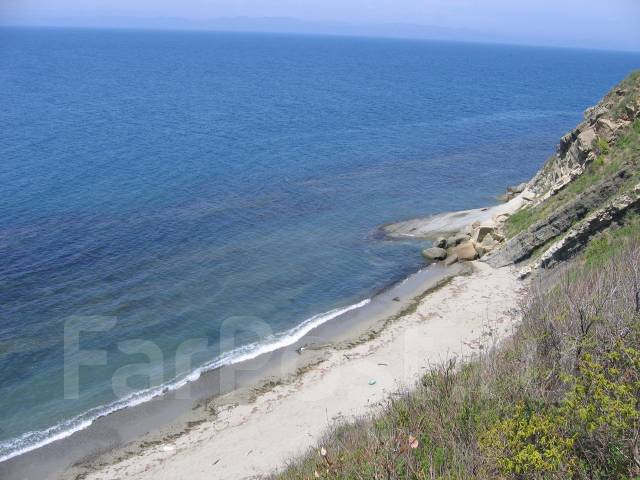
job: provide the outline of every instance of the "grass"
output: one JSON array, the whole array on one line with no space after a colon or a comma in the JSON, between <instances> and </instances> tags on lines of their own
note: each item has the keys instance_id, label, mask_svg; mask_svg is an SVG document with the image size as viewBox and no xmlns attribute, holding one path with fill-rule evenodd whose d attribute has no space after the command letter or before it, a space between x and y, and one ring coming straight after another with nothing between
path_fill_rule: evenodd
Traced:
<instances>
[{"instance_id":1,"label":"grass","mask_svg":"<svg viewBox=\"0 0 640 480\"><path fill-rule=\"evenodd\" d=\"M640 238L640 219L637 214L633 213L627 215L623 222L623 226L603 232L589 242L585 249L583 256L585 264L589 267L594 268L598 268L606 264L629 238Z\"/></svg>"},{"instance_id":2,"label":"grass","mask_svg":"<svg viewBox=\"0 0 640 480\"><path fill-rule=\"evenodd\" d=\"M636 70L629 75L626 79L621 82L620 87L628 91L622 98L618 99L616 104L612 110L613 113L616 118L620 118L624 116L626 110L626 106L632 102L634 98L637 98L640 93L640 70Z\"/></svg>"},{"instance_id":3,"label":"grass","mask_svg":"<svg viewBox=\"0 0 640 480\"><path fill-rule=\"evenodd\" d=\"M529 207L524 207L509 217L505 223L505 233L508 239L514 236L518 233L527 229L536 222L538 217L536 209Z\"/></svg>"},{"instance_id":4,"label":"grass","mask_svg":"<svg viewBox=\"0 0 640 480\"><path fill-rule=\"evenodd\" d=\"M391 395L381 408L353 422L332 427L315 447L270 478L277 480L306 479L454 479L573 480L640 479L640 215L630 212L619 227L609 229L591 240L576 260L533 278L521 307L522 321L515 334L500 345L464 363L449 362L433 367L414 388ZM612 143L600 138L594 142L595 159L578 178L540 205L522 209L510 217L504 227L509 238L531 227L599 182L627 166L636 172L621 189L626 189L640 181L640 118ZM640 96L640 70L622 82L621 88L631 90L620 98L614 92L613 118L626 118L628 104Z\"/></svg>"},{"instance_id":5,"label":"grass","mask_svg":"<svg viewBox=\"0 0 640 480\"><path fill-rule=\"evenodd\" d=\"M513 337L500 346L465 364L445 363L426 374L415 388L390 397L380 410L353 423L340 425L329 431L318 445L272 478L281 480L322 478L327 479L585 479L636 478L640 473L637 443L640 423L640 241L636 220L634 224L616 231L604 252L597 241L588 248L601 259L597 269L589 256L560 271L556 271L534 282L522 306L523 321Z\"/></svg>"},{"instance_id":6,"label":"grass","mask_svg":"<svg viewBox=\"0 0 640 480\"><path fill-rule=\"evenodd\" d=\"M638 166L640 162L640 119L636 119L611 147L605 141L602 145L599 139L596 143L603 149L594 162L588 165L584 173L575 179L555 195L551 197L541 204L534 207L523 208L507 219L505 223L505 234L509 239L526 230L538 221L548 217L553 212L557 210L580 194L604 179L613 175L624 166L631 165L636 172L623 188L636 184L640 179L638 172ZM605 154L604 149L605 143L607 145Z\"/></svg>"}]
</instances>

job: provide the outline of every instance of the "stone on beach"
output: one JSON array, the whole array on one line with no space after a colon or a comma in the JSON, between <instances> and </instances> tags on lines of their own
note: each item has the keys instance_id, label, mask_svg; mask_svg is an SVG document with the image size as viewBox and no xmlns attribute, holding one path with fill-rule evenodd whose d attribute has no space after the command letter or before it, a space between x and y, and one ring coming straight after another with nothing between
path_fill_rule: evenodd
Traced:
<instances>
[{"instance_id":1,"label":"stone on beach","mask_svg":"<svg viewBox=\"0 0 640 480\"><path fill-rule=\"evenodd\" d=\"M458 262L458 258L457 254L453 253L449 254L451 255L448 255L444 262L445 267L446 266L450 266Z\"/></svg>"},{"instance_id":2,"label":"stone on beach","mask_svg":"<svg viewBox=\"0 0 640 480\"><path fill-rule=\"evenodd\" d=\"M476 245L476 249L481 257L482 256L494 250L499 243L490 232L483 239L479 245Z\"/></svg>"},{"instance_id":3,"label":"stone on beach","mask_svg":"<svg viewBox=\"0 0 640 480\"><path fill-rule=\"evenodd\" d=\"M475 248L472 241L468 241L453 248L452 251L453 254L457 255L458 259L462 261L470 261L474 260L478 258L478 253Z\"/></svg>"},{"instance_id":4,"label":"stone on beach","mask_svg":"<svg viewBox=\"0 0 640 480\"><path fill-rule=\"evenodd\" d=\"M438 237L435 241L433 245L434 247L441 248L446 248L447 244L447 239L443 237Z\"/></svg>"},{"instance_id":5,"label":"stone on beach","mask_svg":"<svg viewBox=\"0 0 640 480\"><path fill-rule=\"evenodd\" d=\"M470 239L469 235L463 233L459 233L448 238L446 242L446 247L454 247Z\"/></svg>"},{"instance_id":6,"label":"stone on beach","mask_svg":"<svg viewBox=\"0 0 640 480\"><path fill-rule=\"evenodd\" d=\"M474 233L472 238L475 243L481 243L486 235L494 232L496 228L494 224L484 224L480 225L474 229Z\"/></svg>"},{"instance_id":7,"label":"stone on beach","mask_svg":"<svg viewBox=\"0 0 640 480\"><path fill-rule=\"evenodd\" d=\"M436 247L432 247L427 249L423 250L422 255L429 260L444 260L447 256L447 251L442 248Z\"/></svg>"}]
</instances>

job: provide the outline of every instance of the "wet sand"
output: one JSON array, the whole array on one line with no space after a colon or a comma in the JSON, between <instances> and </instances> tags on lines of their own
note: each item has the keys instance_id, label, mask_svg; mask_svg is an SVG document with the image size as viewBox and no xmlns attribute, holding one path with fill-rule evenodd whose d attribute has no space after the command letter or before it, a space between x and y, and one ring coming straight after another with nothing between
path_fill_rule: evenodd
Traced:
<instances>
[{"instance_id":1,"label":"wet sand","mask_svg":"<svg viewBox=\"0 0 640 480\"><path fill-rule=\"evenodd\" d=\"M318 342L325 341L319 332L315 342L305 342L307 347L300 356L295 349L287 349L278 360L279 365L297 366L292 374L275 376L262 388L239 390L211 401L201 408L209 411L209 417L194 420L180 432L167 430L147 436L144 443L135 442L67 472L66 478L80 477L93 480L134 479L238 479L267 474L284 466L288 460L303 452L321 438L323 431L336 422L348 421L369 412L399 388L410 386L432 365L455 356L465 356L492 345L511 332L518 319L517 307L522 287L511 268L494 269L480 262L466 264L474 273L452 277L444 275L423 285L423 292L405 302L395 300L397 291L389 290L387 298L379 306L385 314L396 303L396 314L383 316L356 335L318 349ZM299 362L306 352L307 362Z\"/></svg>"},{"instance_id":2,"label":"wet sand","mask_svg":"<svg viewBox=\"0 0 640 480\"><path fill-rule=\"evenodd\" d=\"M349 349L378 335L389 322L414 305L415 298L469 269L462 264L447 268L440 265L431 265L411 275L404 280L381 291L366 305L343 314L315 328L295 343L249 360L206 372L197 380L180 389L168 392L145 403L121 410L96 420L92 425L65 438L7 461L0 463L0 479L9 480L75 478L81 473L95 470L96 466L106 464L192 431L195 426L216 420L220 410L232 405L251 405L263 393L278 385L289 384L319 363L329 358L332 352Z\"/></svg>"}]
</instances>

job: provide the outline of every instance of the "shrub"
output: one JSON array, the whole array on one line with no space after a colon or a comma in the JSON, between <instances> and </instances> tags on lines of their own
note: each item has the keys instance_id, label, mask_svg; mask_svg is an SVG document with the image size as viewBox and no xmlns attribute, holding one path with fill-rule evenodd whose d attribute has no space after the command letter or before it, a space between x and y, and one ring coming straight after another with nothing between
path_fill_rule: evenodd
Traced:
<instances>
[{"instance_id":1,"label":"shrub","mask_svg":"<svg viewBox=\"0 0 640 480\"><path fill-rule=\"evenodd\" d=\"M524 479L585 477L594 479L629 478L635 468L635 439L639 427L640 375L640 351L618 342L617 347L598 361L592 354L586 353L580 361L577 374L566 378L570 388L566 396L559 405L531 407L523 403L518 404L511 415L496 424L480 437L480 445L490 463L503 475Z\"/></svg>"},{"instance_id":2,"label":"shrub","mask_svg":"<svg viewBox=\"0 0 640 480\"><path fill-rule=\"evenodd\" d=\"M580 364L578 375L571 378L572 388L560 408L561 415L568 419L568 427L576 439L575 454L581 461L581 468L589 478L628 478L636 467L634 457L638 455L635 444L640 424L640 350L633 347L626 347L620 340L615 348L599 360L590 354L585 354Z\"/></svg>"},{"instance_id":3,"label":"shrub","mask_svg":"<svg viewBox=\"0 0 640 480\"><path fill-rule=\"evenodd\" d=\"M513 476L524 479L550 478L549 475L556 474L563 478L571 475L576 461L572 454L574 439L565 436L563 431L566 420L555 411L544 413L533 410L521 402L512 415L495 425L480 437L480 444L482 449L489 461L495 464L502 475Z\"/></svg>"},{"instance_id":4,"label":"shrub","mask_svg":"<svg viewBox=\"0 0 640 480\"><path fill-rule=\"evenodd\" d=\"M606 236L607 248L591 246L592 251L603 250L597 269L579 261L532 281L522 305L522 321L515 334L496 349L485 352L461 366L451 362L438 366L424 376L413 391L405 391L390 397L382 407L356 422L338 425L327 433L320 445L273 477L280 479L485 479L490 478L528 480L640 479L638 444L640 427L640 229L635 217L625 219L627 225Z\"/></svg>"},{"instance_id":5,"label":"shrub","mask_svg":"<svg viewBox=\"0 0 640 480\"><path fill-rule=\"evenodd\" d=\"M608 142L604 139L600 137L597 137L594 141L594 142L593 146L595 150L597 155L605 155L609 154L610 150Z\"/></svg>"}]
</instances>

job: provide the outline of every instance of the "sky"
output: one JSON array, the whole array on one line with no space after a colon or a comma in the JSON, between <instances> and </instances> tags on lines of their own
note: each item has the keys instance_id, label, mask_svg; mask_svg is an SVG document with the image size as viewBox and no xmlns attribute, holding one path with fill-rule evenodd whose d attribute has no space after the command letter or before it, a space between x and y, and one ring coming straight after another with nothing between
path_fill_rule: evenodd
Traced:
<instances>
[{"instance_id":1,"label":"sky","mask_svg":"<svg viewBox=\"0 0 640 480\"><path fill-rule=\"evenodd\" d=\"M96 27L122 27L268 31L418 37L591 48L640 51L640 0L0 0L0 24L77 26Z\"/></svg>"}]
</instances>

